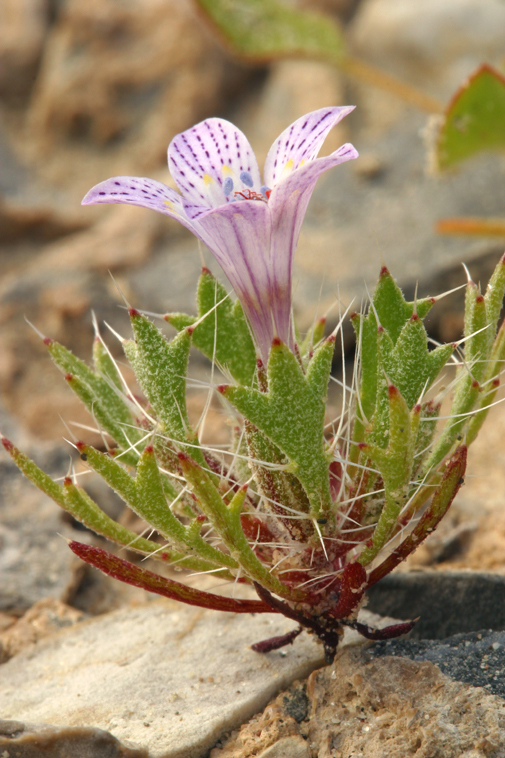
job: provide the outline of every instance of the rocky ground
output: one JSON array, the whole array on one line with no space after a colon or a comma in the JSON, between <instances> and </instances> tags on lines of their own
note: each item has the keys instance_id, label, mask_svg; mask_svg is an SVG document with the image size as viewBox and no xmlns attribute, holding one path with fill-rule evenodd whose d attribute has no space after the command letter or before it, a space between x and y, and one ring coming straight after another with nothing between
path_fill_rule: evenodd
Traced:
<instances>
[{"instance_id":1,"label":"rocky ground","mask_svg":"<svg viewBox=\"0 0 505 758\"><path fill-rule=\"evenodd\" d=\"M81 197L95 183L114 174L148 175L170 183L164 159L170 137L205 117L219 114L237 123L248 135L261 164L272 141L290 122L307 111L333 103L353 102L359 107L328 139L327 152L351 140L362 156L321 179L307 214L295 264L295 313L303 330L317 313L329 311L330 326L338 319L337 294L344 308L356 297L359 304L384 261L408 293L418 284L420 296L437 294L466 281L459 262L466 261L475 279L485 281L505 247L505 239L437 237L433 226L441 216L503 214L505 206L504 156L479 155L452 175L436 176L429 172L429 118L396 98L319 62L289 60L258 68L238 63L217 43L188 0L92 0L0 0L0 429L55 476L64 476L70 462L64 422L90 423L50 361L39 336L25 321L87 358L92 341L91 312L126 334L123 296L139 308L161 313L171 309L191 312L201 260L197 242L176 223L145 210L127 207L80 208ZM331 667L322 669L321 651L308 636L263 659L248 648L253 641L291 628L275 617L231 617L180 608L101 577L73 560L62 537L93 540L21 479L5 457L0 462L0 755L35 758L43 748L49 756L120 756L242 758L338 758L351 755L505 757L503 688L477 689L423 649L383 648L380 656L351 638ZM320 0L319 6L345 20L353 52L443 101L482 59L498 65L504 54L505 7L499 0L455 0L417 4L407 0ZM407 571L473 570L505 575L504 445L505 407L499 404L471 451L467 480L443 525L402 568ZM502 682L505 639L469 636L448 646L446 661L468 650ZM432 335L445 340L458 339L462 329L461 292L439 303L428 321ZM115 499L90 478L89 488L114 518L128 519ZM195 357L191 361L195 375L204 376L208 368ZM222 434L216 409L208 433ZM204 250L205 261L220 275Z\"/></svg>"}]
</instances>

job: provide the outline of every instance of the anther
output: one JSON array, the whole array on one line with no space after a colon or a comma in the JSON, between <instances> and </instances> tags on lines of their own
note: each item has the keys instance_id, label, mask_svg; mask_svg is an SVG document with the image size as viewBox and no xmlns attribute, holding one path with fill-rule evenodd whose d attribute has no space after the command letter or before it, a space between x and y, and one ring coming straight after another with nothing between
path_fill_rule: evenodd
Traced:
<instances>
[{"instance_id":1,"label":"anther","mask_svg":"<svg viewBox=\"0 0 505 758\"><path fill-rule=\"evenodd\" d=\"M248 188L252 188L254 183L253 182L252 178L249 172L243 170L240 174L240 179Z\"/></svg>"},{"instance_id":2,"label":"anther","mask_svg":"<svg viewBox=\"0 0 505 758\"><path fill-rule=\"evenodd\" d=\"M231 177L227 177L224 182L223 185L223 190L224 194L228 197L232 192L234 188L234 183L232 178Z\"/></svg>"}]
</instances>

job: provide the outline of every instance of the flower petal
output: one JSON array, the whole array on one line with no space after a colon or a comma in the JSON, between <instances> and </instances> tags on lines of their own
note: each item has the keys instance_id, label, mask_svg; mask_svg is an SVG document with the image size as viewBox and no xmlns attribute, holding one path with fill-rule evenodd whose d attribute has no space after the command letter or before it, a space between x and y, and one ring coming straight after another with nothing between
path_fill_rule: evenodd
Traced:
<instances>
[{"instance_id":1,"label":"flower petal","mask_svg":"<svg viewBox=\"0 0 505 758\"><path fill-rule=\"evenodd\" d=\"M114 203L115 204L130 204L154 210L176 219L194 233L194 226L189 218L185 214L181 197L177 192L158 181L146 178L120 176L111 178L93 187L82 200L82 205Z\"/></svg>"},{"instance_id":2,"label":"flower petal","mask_svg":"<svg viewBox=\"0 0 505 758\"><path fill-rule=\"evenodd\" d=\"M259 170L255 156L245 135L236 127L225 119L213 118L204 121L175 137L170 144L168 150L168 159L170 172L181 192L187 200L212 208L225 204L234 198L234 192L254 188L259 193L261 184Z\"/></svg>"},{"instance_id":3,"label":"flower petal","mask_svg":"<svg viewBox=\"0 0 505 758\"><path fill-rule=\"evenodd\" d=\"M264 177L265 184L272 188L285 177L286 173L295 170L304 164L315 159L329 131L347 115L353 110L355 106L325 108L314 111L302 117L289 126L275 141L269 151L265 162Z\"/></svg>"},{"instance_id":4,"label":"flower petal","mask_svg":"<svg viewBox=\"0 0 505 758\"><path fill-rule=\"evenodd\" d=\"M292 262L304 216L318 177L330 168L357 157L358 153L352 145L346 144L329 156L306 163L288 176L272 190L268 204L272 215L271 259L272 265L272 277L274 281L291 281ZM273 305L275 321L280 332L286 328L285 319L289 310L279 297Z\"/></svg>"},{"instance_id":5,"label":"flower petal","mask_svg":"<svg viewBox=\"0 0 505 758\"><path fill-rule=\"evenodd\" d=\"M262 201L241 201L222 206L199 217L197 224L206 237L212 239L207 244L222 268L238 296L251 327L261 355L266 362L274 336L278 336L289 345L293 345L289 317L291 305L290 293L291 279L276 280L270 254L271 242L271 216L269 206ZM288 310L287 318L277 320L275 315L279 310L279 303L284 303Z\"/></svg>"}]
</instances>

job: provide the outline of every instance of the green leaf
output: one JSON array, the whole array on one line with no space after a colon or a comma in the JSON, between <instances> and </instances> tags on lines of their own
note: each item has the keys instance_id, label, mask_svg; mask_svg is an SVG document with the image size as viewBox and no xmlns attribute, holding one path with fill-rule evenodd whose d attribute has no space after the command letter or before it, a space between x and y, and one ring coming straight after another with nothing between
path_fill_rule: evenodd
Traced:
<instances>
[{"instance_id":1,"label":"green leaf","mask_svg":"<svg viewBox=\"0 0 505 758\"><path fill-rule=\"evenodd\" d=\"M134 478L108 454L101 453L92 447L79 443L79 451L86 456L87 463L125 502L134 512L173 544L180 551L192 551L215 565L235 568L237 564L232 558L203 540L198 533L194 533L184 526L172 512L166 498L161 473L158 468L152 446L146 447L139 461L136 478Z\"/></svg>"},{"instance_id":2,"label":"green leaf","mask_svg":"<svg viewBox=\"0 0 505 758\"><path fill-rule=\"evenodd\" d=\"M185 450L198 462L205 466L204 456L198 445L198 438L191 429L186 406L186 382L191 336L189 330L181 331L170 343L157 327L145 316L131 308L130 317L134 334L136 350L132 357L136 377L145 395L155 411L157 418L170 438L181 444L181 448ZM129 348L130 355L134 352ZM187 442L193 443L188 447Z\"/></svg>"},{"instance_id":3,"label":"green leaf","mask_svg":"<svg viewBox=\"0 0 505 758\"><path fill-rule=\"evenodd\" d=\"M388 402L387 388L389 381L399 388L411 408L418 399L427 379L431 382L438 371L446 363L442 353L428 354L426 333L422 321L435 302L432 297L414 302L406 301L400 289L386 267L382 267L367 316L355 313L351 318L357 340L361 371L360 398L353 430L353 443L361 443L365 438L365 420L370 423L374 417L375 441L380 444L379 439L387 434ZM355 444L351 450L352 460L357 461L359 450ZM416 374L421 366L422 372Z\"/></svg>"},{"instance_id":4,"label":"green leaf","mask_svg":"<svg viewBox=\"0 0 505 758\"><path fill-rule=\"evenodd\" d=\"M436 147L436 158L440 169L447 169L483 150L505 150L505 76L485 63L468 80L455 95L450 103L438 136Z\"/></svg>"},{"instance_id":5,"label":"green leaf","mask_svg":"<svg viewBox=\"0 0 505 758\"><path fill-rule=\"evenodd\" d=\"M199 280L197 295L198 319L178 313L165 315L165 320L179 330L191 326L198 321L192 332L193 345L211 360L216 360L237 382L246 386L251 386L256 366L256 353L249 329L239 301L233 302L226 291L209 270L204 268Z\"/></svg>"},{"instance_id":6,"label":"green leaf","mask_svg":"<svg viewBox=\"0 0 505 758\"><path fill-rule=\"evenodd\" d=\"M438 347L434 350L428 352L426 331L420 317L412 316L404 326L393 348L382 359L381 363L389 380L398 388L410 409L418 402L423 391L428 389L448 361L454 349L452 344L445 345Z\"/></svg>"},{"instance_id":7,"label":"green leaf","mask_svg":"<svg viewBox=\"0 0 505 758\"><path fill-rule=\"evenodd\" d=\"M371 571L368 581L368 588L374 584L389 573L410 554L416 549L419 545L436 527L449 508L463 482L463 477L466 469L467 453L467 446L460 446L448 462L443 475L432 498L431 502L421 518L410 534L393 551L382 563Z\"/></svg>"},{"instance_id":8,"label":"green leaf","mask_svg":"<svg viewBox=\"0 0 505 758\"><path fill-rule=\"evenodd\" d=\"M287 3L274 0L197 0L199 6L208 20L215 28L218 34L237 56L256 61L267 61L286 56L300 56L313 57L336 63L340 61L344 52L344 41L342 33L335 20L325 15L304 10L300 10Z\"/></svg>"},{"instance_id":9,"label":"green leaf","mask_svg":"<svg viewBox=\"0 0 505 758\"><path fill-rule=\"evenodd\" d=\"M93 531L120 545L125 546L134 551L149 555L168 564L176 563L182 567L195 571L205 571L215 568L214 564L195 557L175 552L167 547L160 551L160 544L144 538L120 525L105 514L83 489L74 485L70 479L65 479L63 487L65 500L65 509L75 518Z\"/></svg>"},{"instance_id":10,"label":"green leaf","mask_svg":"<svg viewBox=\"0 0 505 758\"><path fill-rule=\"evenodd\" d=\"M141 442L144 432L134 427L133 419L129 406L122 397L114 382L97 374L65 347L52 340L45 340L46 344L53 360L59 368L65 375L68 385L86 407L101 429L107 432L122 449L126 450L133 445L138 445L137 450L141 451L145 443ZM137 457L134 452L123 453L123 462L135 466Z\"/></svg>"},{"instance_id":11,"label":"green leaf","mask_svg":"<svg viewBox=\"0 0 505 758\"><path fill-rule=\"evenodd\" d=\"M243 531L241 523L241 513L247 490L247 485L239 488L227 506L216 487L206 472L187 455L180 453L179 458L184 474L199 502L200 507L206 515L232 556L244 569L248 577L258 582L272 592L296 600L301 600L305 598L301 591L290 588L277 578L270 568L262 563L255 553Z\"/></svg>"},{"instance_id":12,"label":"green leaf","mask_svg":"<svg viewBox=\"0 0 505 758\"><path fill-rule=\"evenodd\" d=\"M273 341L268 364L268 393L244 387L223 387L219 390L236 408L247 419L269 438L288 458L292 466L292 471L302 484L309 499L312 518L323 517L333 521L332 502L329 487L328 461L324 447L324 425L325 403L335 339L331 338L324 341L315 352L305 376L297 359L284 343Z\"/></svg>"},{"instance_id":13,"label":"green leaf","mask_svg":"<svg viewBox=\"0 0 505 758\"><path fill-rule=\"evenodd\" d=\"M388 445L386 449L375 445L362 445L363 449L379 470L384 482L385 496L385 503L372 537L372 542L361 554L358 560L364 566L371 562L394 533L398 517L408 498L415 447L420 418L420 407L416 406L412 412L397 388L390 384L388 388L388 406L389 424Z\"/></svg>"},{"instance_id":14,"label":"green leaf","mask_svg":"<svg viewBox=\"0 0 505 758\"><path fill-rule=\"evenodd\" d=\"M123 387L120 375L115 364L100 338L96 337L93 344L93 362L97 373L107 380L121 392L123 391Z\"/></svg>"}]
</instances>

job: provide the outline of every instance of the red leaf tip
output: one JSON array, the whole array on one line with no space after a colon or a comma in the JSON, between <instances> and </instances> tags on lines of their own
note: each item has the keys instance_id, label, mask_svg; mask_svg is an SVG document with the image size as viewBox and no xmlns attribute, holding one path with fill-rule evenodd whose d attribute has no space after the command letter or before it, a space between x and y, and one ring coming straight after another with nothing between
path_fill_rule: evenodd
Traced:
<instances>
[{"instance_id":1,"label":"red leaf tip","mask_svg":"<svg viewBox=\"0 0 505 758\"><path fill-rule=\"evenodd\" d=\"M53 343L53 339L49 337L44 337L43 339L43 343L47 346L51 345Z\"/></svg>"},{"instance_id":2,"label":"red leaf tip","mask_svg":"<svg viewBox=\"0 0 505 758\"><path fill-rule=\"evenodd\" d=\"M141 315L138 310L134 308L130 308L129 310L129 314L130 318L132 318L137 317Z\"/></svg>"},{"instance_id":3,"label":"red leaf tip","mask_svg":"<svg viewBox=\"0 0 505 758\"><path fill-rule=\"evenodd\" d=\"M13 451L14 447L13 443L8 439L2 436L1 439L3 445L6 451L10 453Z\"/></svg>"},{"instance_id":4,"label":"red leaf tip","mask_svg":"<svg viewBox=\"0 0 505 758\"><path fill-rule=\"evenodd\" d=\"M277 347L282 345L282 340L278 337L274 337L272 341L272 347Z\"/></svg>"},{"instance_id":5,"label":"red leaf tip","mask_svg":"<svg viewBox=\"0 0 505 758\"><path fill-rule=\"evenodd\" d=\"M73 483L71 478L67 476L66 475L63 482L64 486L69 486Z\"/></svg>"},{"instance_id":6,"label":"red leaf tip","mask_svg":"<svg viewBox=\"0 0 505 758\"><path fill-rule=\"evenodd\" d=\"M64 377L66 381L70 382L71 381L75 378L74 377L72 373L66 373Z\"/></svg>"},{"instance_id":7,"label":"red leaf tip","mask_svg":"<svg viewBox=\"0 0 505 758\"><path fill-rule=\"evenodd\" d=\"M218 385L217 390L219 393L224 394L228 388L229 386L230 385L223 384L222 385Z\"/></svg>"},{"instance_id":8,"label":"red leaf tip","mask_svg":"<svg viewBox=\"0 0 505 758\"><path fill-rule=\"evenodd\" d=\"M152 445L149 445L144 448L144 452L147 453L152 454L154 451L154 449Z\"/></svg>"},{"instance_id":9,"label":"red leaf tip","mask_svg":"<svg viewBox=\"0 0 505 758\"><path fill-rule=\"evenodd\" d=\"M75 444L76 447L79 452L81 452L86 448L86 444L85 443L81 441L77 441Z\"/></svg>"}]
</instances>

